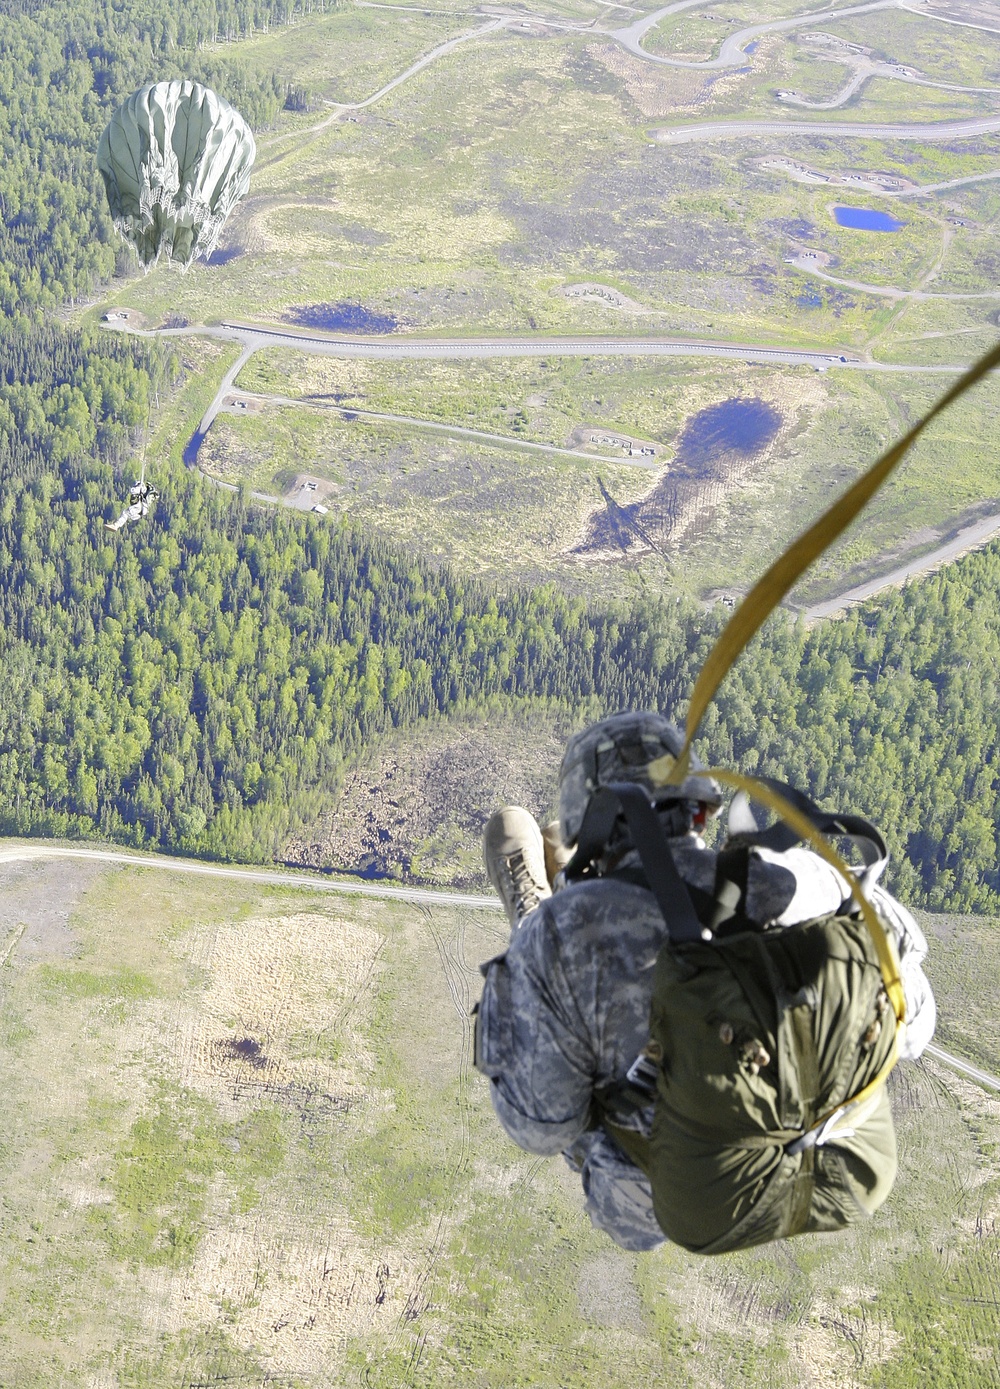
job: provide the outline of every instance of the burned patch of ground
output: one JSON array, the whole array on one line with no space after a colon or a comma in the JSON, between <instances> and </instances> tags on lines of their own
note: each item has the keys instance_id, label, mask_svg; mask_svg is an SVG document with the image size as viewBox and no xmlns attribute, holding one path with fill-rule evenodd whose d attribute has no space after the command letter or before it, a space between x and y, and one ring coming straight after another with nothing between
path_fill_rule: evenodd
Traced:
<instances>
[{"instance_id":1,"label":"burned patch of ground","mask_svg":"<svg viewBox=\"0 0 1000 1389\"><path fill-rule=\"evenodd\" d=\"M284 316L285 320L298 326L320 330L363 335L372 335L390 333L398 327L398 320L392 315L369 309L359 303L346 302L324 303L293 307Z\"/></svg>"},{"instance_id":2,"label":"burned patch of ground","mask_svg":"<svg viewBox=\"0 0 1000 1389\"><path fill-rule=\"evenodd\" d=\"M223 1058L240 1063L245 1063L255 1069L266 1069L270 1063L259 1042L248 1037L244 1037L239 1039L231 1038L221 1040L217 1045L218 1052Z\"/></svg>"}]
</instances>

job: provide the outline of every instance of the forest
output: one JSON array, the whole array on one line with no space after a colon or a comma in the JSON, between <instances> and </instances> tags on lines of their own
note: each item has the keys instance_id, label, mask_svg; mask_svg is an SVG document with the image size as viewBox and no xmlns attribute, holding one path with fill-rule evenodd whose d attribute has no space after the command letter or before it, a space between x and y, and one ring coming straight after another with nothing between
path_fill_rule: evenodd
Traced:
<instances>
[{"instance_id":1,"label":"forest","mask_svg":"<svg viewBox=\"0 0 1000 1389\"><path fill-rule=\"evenodd\" d=\"M70 303L133 264L114 233L94 155L101 132L115 106L144 82L182 76L205 82L233 102L254 129L270 127L287 101L299 107L305 98L301 90L291 91L277 75L257 73L238 57L200 51L202 45L290 21L299 12L333 7L332 0L178 0L166 6L157 0L59 0L58 4L24 0L0 0L0 312L15 319Z\"/></svg>"},{"instance_id":2,"label":"forest","mask_svg":"<svg viewBox=\"0 0 1000 1389\"><path fill-rule=\"evenodd\" d=\"M139 82L184 71L213 82L260 128L293 94L200 45L289 20L326 0L118 0L0 1L0 712L0 833L94 836L247 862L273 858L289 833L329 803L347 760L387 728L493 701L543 696L573 712L589 699L609 710L652 705L678 714L722 618L667 597L589 607L549 587L503 593L443 571L343 522L263 508L184 471L165 481L163 498L143 528L112 544L102 526L120 502L115 477L135 450L152 391L171 386L177 359L157 345L65 330L48 313L129 266L115 240L92 156L112 106ZM729 677L705 723L702 753L743 769L785 776L831 805L868 814L885 829L895 856L894 885L909 901L952 910L1000 911L997 767L1000 550L993 546L936 576L810 632L784 615L772 621Z\"/></svg>"},{"instance_id":3,"label":"forest","mask_svg":"<svg viewBox=\"0 0 1000 1389\"><path fill-rule=\"evenodd\" d=\"M150 391L169 381L176 364L164 351L116 337L87 338L47 326L0 339L0 832L95 836L245 862L272 859L288 834L328 804L346 761L386 728L494 701L543 696L573 710L592 698L607 710L652 706L678 713L722 619L669 597L595 607L548 586L502 593L444 571L341 522L259 506L187 472L168 480L154 514L123 543L111 543L102 523L117 510L114 465L127 454ZM923 582L810 631L784 614L771 622L727 680L705 722L702 753L711 760L790 779L832 806L869 815L884 828L894 853L894 885L909 901L952 910L1000 910L997 861L1000 614L1000 550L993 546Z\"/></svg>"}]
</instances>

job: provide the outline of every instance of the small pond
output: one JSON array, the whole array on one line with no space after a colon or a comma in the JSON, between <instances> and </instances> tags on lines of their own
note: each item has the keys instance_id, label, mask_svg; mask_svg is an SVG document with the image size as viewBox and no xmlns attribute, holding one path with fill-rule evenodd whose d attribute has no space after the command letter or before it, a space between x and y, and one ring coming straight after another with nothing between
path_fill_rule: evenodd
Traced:
<instances>
[{"instance_id":1,"label":"small pond","mask_svg":"<svg viewBox=\"0 0 1000 1389\"><path fill-rule=\"evenodd\" d=\"M372 311L357 303L342 302L338 303L317 304L292 308L284 316L285 320L302 327L358 334L383 334L392 332L398 327L398 321L393 315Z\"/></svg>"},{"instance_id":2,"label":"small pond","mask_svg":"<svg viewBox=\"0 0 1000 1389\"><path fill-rule=\"evenodd\" d=\"M838 225L854 229L879 232L897 232L904 224L886 213L869 209L837 205L833 210L835 219Z\"/></svg>"},{"instance_id":3,"label":"small pond","mask_svg":"<svg viewBox=\"0 0 1000 1389\"><path fill-rule=\"evenodd\" d=\"M777 435L784 421L778 408L757 397L733 397L700 410L688 420L679 437L674 458L646 495L636 502L619 505L600 483L606 506L591 517L587 533L574 553L583 554L613 551L617 547L624 554L638 542L641 548L658 549L660 544L668 543L677 524L686 516L715 506L723 486L739 480Z\"/></svg>"}]
</instances>

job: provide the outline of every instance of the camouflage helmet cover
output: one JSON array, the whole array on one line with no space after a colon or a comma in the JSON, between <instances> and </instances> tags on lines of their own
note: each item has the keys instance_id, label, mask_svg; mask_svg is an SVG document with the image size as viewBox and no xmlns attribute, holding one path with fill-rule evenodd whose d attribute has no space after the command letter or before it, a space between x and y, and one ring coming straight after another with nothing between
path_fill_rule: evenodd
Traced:
<instances>
[{"instance_id":1,"label":"camouflage helmet cover","mask_svg":"<svg viewBox=\"0 0 1000 1389\"><path fill-rule=\"evenodd\" d=\"M575 734L568 743L559 774L560 831L563 842L568 845L576 842L589 801L598 787L617 781L634 782L646 787L656 804L688 799L717 809L722 803L721 788L713 778L698 774L704 771L703 765L692 753L689 774L678 786L655 785L649 774L649 765L666 754L676 758L683 748L683 736L671 722L657 712L627 712L613 715Z\"/></svg>"}]
</instances>

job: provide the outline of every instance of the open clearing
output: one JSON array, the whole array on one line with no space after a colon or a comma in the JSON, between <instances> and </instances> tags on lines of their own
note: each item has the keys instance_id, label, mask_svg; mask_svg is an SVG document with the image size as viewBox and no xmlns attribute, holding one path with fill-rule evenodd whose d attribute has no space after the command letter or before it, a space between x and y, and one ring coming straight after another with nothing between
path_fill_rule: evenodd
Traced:
<instances>
[{"instance_id":1,"label":"open clearing","mask_svg":"<svg viewBox=\"0 0 1000 1389\"><path fill-rule=\"evenodd\" d=\"M469 1062L469 1010L479 990L477 962L501 948L506 930L499 912L378 902L132 868L54 861L0 866L5 948L0 999L4 1204L0 1222L0 1351L5 1389L129 1389L208 1384L299 1389L346 1385L619 1386L645 1382L705 1386L917 1385L946 1360L956 1383L975 1389L997 1382L996 1290L1000 1283L1000 1101L933 1062L901 1069L893 1090L900 1131L902 1177L886 1212L851 1234L702 1262L669 1248L652 1256L628 1256L592 1233L562 1162L530 1159L504 1140ZM969 1058L988 1065L998 1016L996 922L935 918L933 964L943 1015L974 988L986 1026ZM943 1040L963 1048L961 1030Z\"/></svg>"},{"instance_id":2,"label":"open clearing","mask_svg":"<svg viewBox=\"0 0 1000 1389\"><path fill-rule=\"evenodd\" d=\"M946 6L843 5L813 13L790 0L675 6L639 15L576 0L535 9L531 17L354 4L237 45L241 62L309 88L316 110L280 117L277 130L262 132L252 194L226 231L230 260L177 276L162 267L113 295L147 322L241 320L313 324L336 314L382 326L385 347L410 337L657 336L836 353L934 372L980 352L994 339L1000 210L1000 116L1000 33L989 32L994 6L959 24ZM293 406L229 409L211 428L202 460L220 476L282 495L303 468L330 486L328 505L444 562L505 579L555 578L571 589L627 592L636 580L701 593L744 590L787 538L937 393L938 378L808 382L802 366L674 360L499 362L332 362L279 348L259 352L240 375L240 388L290 397L325 393L338 407L406 417L397 423L358 416L321 429ZM626 509L648 488L609 465L534 455L530 443L571 450L583 422L650 442L668 468L673 441L697 410L745 395L779 401L789 426L778 445L749 469L728 469L711 504L669 536L670 575L658 554L635 543L581 564L606 491ZM799 599L812 603L899 564L933 532L942 537L996 507L995 387L984 387L916 455ZM892 205L900 228L884 236L837 225L836 199ZM655 132L743 123L770 135L664 146ZM918 141L888 137L891 127L943 127L977 121L978 136ZM461 436L464 430L518 440L515 444ZM579 389L589 370L605 390Z\"/></svg>"}]
</instances>

